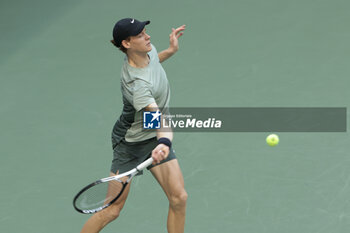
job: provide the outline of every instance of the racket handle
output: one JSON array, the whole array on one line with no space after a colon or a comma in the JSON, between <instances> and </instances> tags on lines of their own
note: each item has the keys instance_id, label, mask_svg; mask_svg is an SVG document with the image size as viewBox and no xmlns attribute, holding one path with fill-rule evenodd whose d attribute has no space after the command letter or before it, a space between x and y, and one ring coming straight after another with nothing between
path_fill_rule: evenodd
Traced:
<instances>
[{"instance_id":1,"label":"racket handle","mask_svg":"<svg viewBox=\"0 0 350 233\"><path fill-rule=\"evenodd\" d=\"M140 171L152 164L153 160L152 156L151 158L148 159L142 163L137 166L136 169Z\"/></svg>"}]
</instances>

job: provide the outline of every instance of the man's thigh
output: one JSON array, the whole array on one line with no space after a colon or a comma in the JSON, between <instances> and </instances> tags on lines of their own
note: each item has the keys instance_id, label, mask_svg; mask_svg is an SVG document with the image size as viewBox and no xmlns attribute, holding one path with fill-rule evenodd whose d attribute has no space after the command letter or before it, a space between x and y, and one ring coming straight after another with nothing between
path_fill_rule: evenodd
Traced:
<instances>
[{"instance_id":1,"label":"man's thigh","mask_svg":"<svg viewBox=\"0 0 350 233\"><path fill-rule=\"evenodd\" d=\"M178 159L174 159L172 160L152 168L150 170L161 186L168 197L168 198L172 195L176 195L184 191L184 181L181 169L177 160Z\"/></svg>"}]
</instances>

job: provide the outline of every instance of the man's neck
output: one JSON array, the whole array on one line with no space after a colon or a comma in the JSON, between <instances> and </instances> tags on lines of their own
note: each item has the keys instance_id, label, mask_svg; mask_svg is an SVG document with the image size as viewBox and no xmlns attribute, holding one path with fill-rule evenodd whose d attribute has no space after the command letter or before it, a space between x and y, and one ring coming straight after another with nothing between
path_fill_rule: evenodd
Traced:
<instances>
[{"instance_id":1,"label":"man's neck","mask_svg":"<svg viewBox=\"0 0 350 233\"><path fill-rule=\"evenodd\" d=\"M133 67L138 68L144 68L148 66L149 62L149 57L147 53L128 53L127 55L128 59L128 63Z\"/></svg>"}]
</instances>

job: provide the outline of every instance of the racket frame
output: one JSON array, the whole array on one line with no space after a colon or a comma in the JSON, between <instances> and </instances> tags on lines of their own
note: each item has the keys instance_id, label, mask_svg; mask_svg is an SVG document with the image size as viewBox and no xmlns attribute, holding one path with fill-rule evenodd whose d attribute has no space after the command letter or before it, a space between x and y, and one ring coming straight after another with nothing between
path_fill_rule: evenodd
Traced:
<instances>
[{"instance_id":1,"label":"racket frame","mask_svg":"<svg viewBox=\"0 0 350 233\"><path fill-rule=\"evenodd\" d=\"M80 213L87 214L92 214L100 211L106 208L115 202L121 195L125 189L126 187L133 177L145 168L152 164L153 160L153 158L149 158L140 164L135 168L131 170L124 173L113 176L107 177L96 181L86 186L77 193L73 200L73 205L76 211ZM93 209L89 210L84 210L80 209L75 205L76 201L80 196L84 192L92 187L105 182L114 181L112 180L117 180L117 181L122 183L124 185L123 186L120 192L113 200L108 203L103 205L103 206ZM130 177L125 181L123 181L120 179L124 177Z\"/></svg>"}]
</instances>

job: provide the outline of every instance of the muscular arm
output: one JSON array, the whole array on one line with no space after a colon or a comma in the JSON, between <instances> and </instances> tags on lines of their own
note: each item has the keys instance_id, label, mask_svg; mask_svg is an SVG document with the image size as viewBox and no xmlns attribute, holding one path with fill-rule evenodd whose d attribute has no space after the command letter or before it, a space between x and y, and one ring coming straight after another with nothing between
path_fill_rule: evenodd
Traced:
<instances>
[{"instance_id":1,"label":"muscular arm","mask_svg":"<svg viewBox=\"0 0 350 233\"><path fill-rule=\"evenodd\" d=\"M169 48L158 53L158 55L160 63L161 63L172 56L172 55L176 53L178 51L172 50L169 46Z\"/></svg>"},{"instance_id":2,"label":"muscular arm","mask_svg":"<svg viewBox=\"0 0 350 233\"><path fill-rule=\"evenodd\" d=\"M152 157L154 160L153 164L155 164L159 163L163 160L166 159L169 154L170 148L164 144L158 144L154 150L152 152ZM161 128L156 130L157 135L157 139L165 137L172 141L173 137L173 133L171 130L171 128L167 128L161 127ZM145 108L146 111L155 111L159 110L159 109L156 103L152 103Z\"/></svg>"},{"instance_id":3,"label":"muscular arm","mask_svg":"<svg viewBox=\"0 0 350 233\"><path fill-rule=\"evenodd\" d=\"M173 138L173 131L172 133L171 128L167 128L161 127L161 128L156 130L157 135L157 139L164 137L168 138L171 142ZM156 103L152 103L146 107L146 111L155 111L159 110L159 109Z\"/></svg>"},{"instance_id":4,"label":"muscular arm","mask_svg":"<svg viewBox=\"0 0 350 233\"><path fill-rule=\"evenodd\" d=\"M172 28L172 31L169 36L169 41L170 43L169 48L166 49L158 53L158 55L160 63L161 63L170 57L178 51L179 47L178 42L178 38L182 36L185 29L185 25L183 25L177 28L176 29Z\"/></svg>"}]
</instances>

